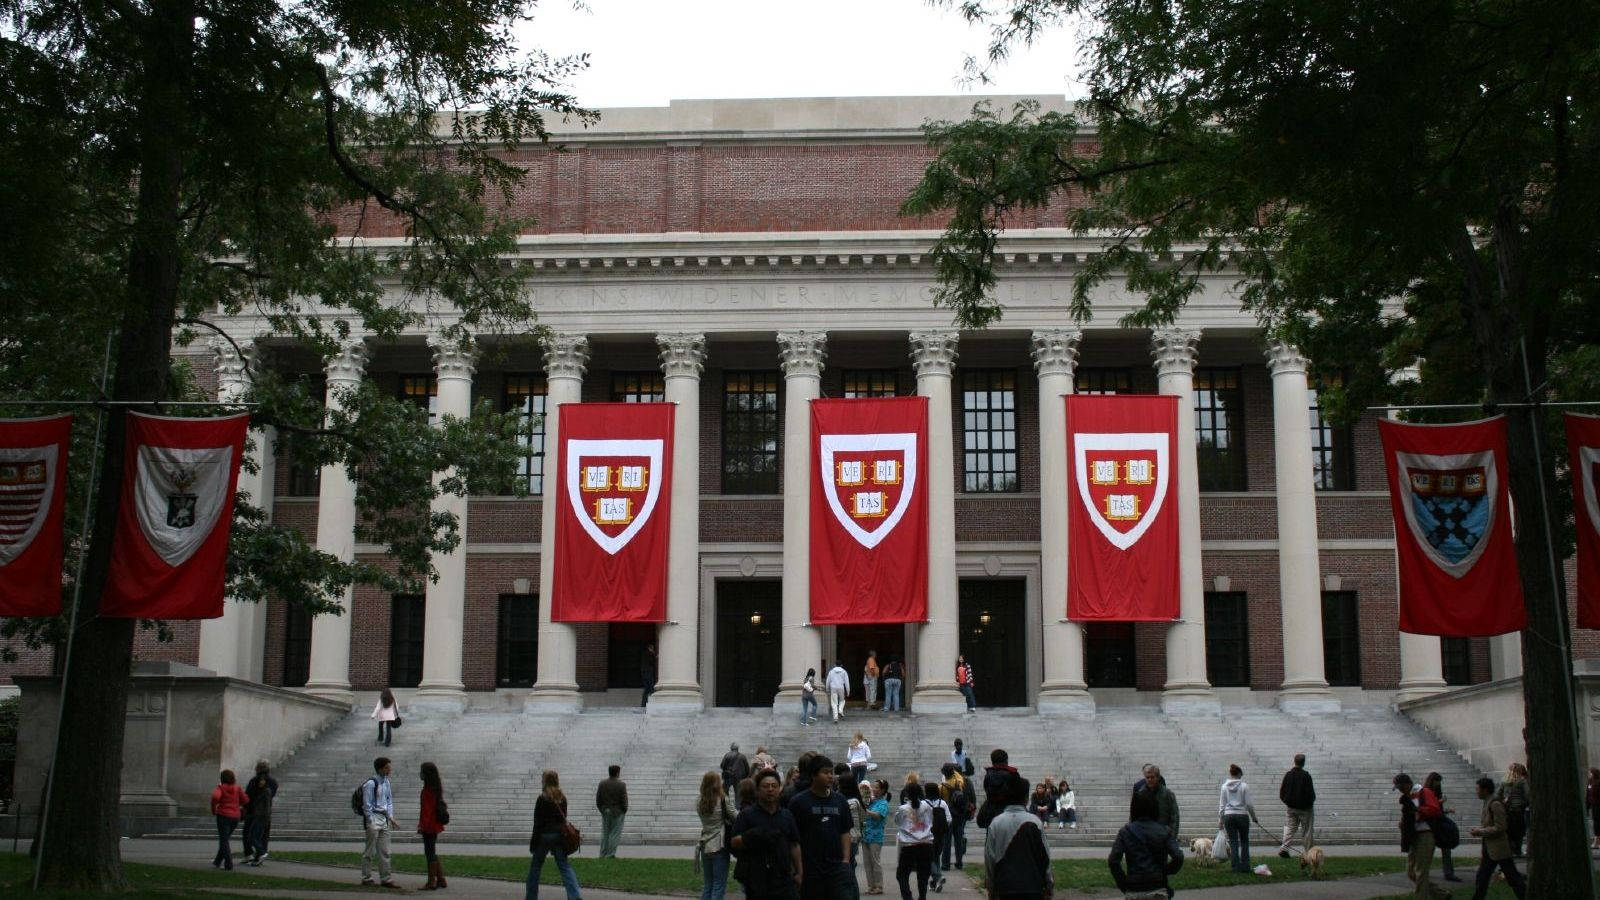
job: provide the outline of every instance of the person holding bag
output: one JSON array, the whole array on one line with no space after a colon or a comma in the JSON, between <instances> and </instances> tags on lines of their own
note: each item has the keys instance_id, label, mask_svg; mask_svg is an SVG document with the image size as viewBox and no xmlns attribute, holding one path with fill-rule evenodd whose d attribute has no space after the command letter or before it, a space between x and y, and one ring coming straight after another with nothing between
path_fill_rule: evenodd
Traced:
<instances>
[{"instance_id":1,"label":"person holding bag","mask_svg":"<svg viewBox=\"0 0 1600 900\"><path fill-rule=\"evenodd\" d=\"M1443 880L1457 882L1462 880L1455 875L1451 851L1459 845L1459 827L1450 817L1456 810L1445 805L1445 796L1442 790L1442 775L1437 772L1430 772L1424 781L1424 787L1434 793L1442 809L1439 819L1434 825L1435 841L1441 856L1441 867Z\"/></svg>"},{"instance_id":2,"label":"person holding bag","mask_svg":"<svg viewBox=\"0 0 1600 900\"><path fill-rule=\"evenodd\" d=\"M448 886L436 850L436 842L448 820L448 811L445 805L441 777L435 762L423 762L419 773L422 783L420 799L420 810L417 832L422 839L428 878L422 890L444 889Z\"/></svg>"},{"instance_id":3,"label":"person holding bag","mask_svg":"<svg viewBox=\"0 0 1600 900\"><path fill-rule=\"evenodd\" d=\"M722 775L717 772L708 770L702 778L696 810L702 827L695 850L695 867L703 876L702 900L724 900L729 870L728 830L735 818L730 794L722 789Z\"/></svg>"},{"instance_id":4,"label":"person holding bag","mask_svg":"<svg viewBox=\"0 0 1600 900\"><path fill-rule=\"evenodd\" d=\"M580 889L575 872L568 861L567 818L568 803L559 786L559 775L553 770L544 770L542 777L542 790L536 801L533 831L530 840L530 852L532 859L526 882L525 900L537 900L539 879L546 856L553 855L564 885L567 900L580 900Z\"/></svg>"},{"instance_id":5,"label":"person holding bag","mask_svg":"<svg viewBox=\"0 0 1600 900\"><path fill-rule=\"evenodd\" d=\"M400 713L397 702L390 688L385 688L381 693L370 717L378 722L378 737L377 742L387 747L391 745L392 741L393 730L402 724Z\"/></svg>"},{"instance_id":6,"label":"person holding bag","mask_svg":"<svg viewBox=\"0 0 1600 900\"><path fill-rule=\"evenodd\" d=\"M804 726L815 724L817 707L815 678L817 673L814 668L808 668L801 686L802 713L800 723Z\"/></svg>"}]
</instances>

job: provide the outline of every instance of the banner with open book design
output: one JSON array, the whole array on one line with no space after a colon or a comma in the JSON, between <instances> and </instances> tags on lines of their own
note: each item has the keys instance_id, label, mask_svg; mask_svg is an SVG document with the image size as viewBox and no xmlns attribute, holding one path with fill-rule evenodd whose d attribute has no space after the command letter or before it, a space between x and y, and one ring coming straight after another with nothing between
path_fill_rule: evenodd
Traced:
<instances>
[{"instance_id":1,"label":"banner with open book design","mask_svg":"<svg viewBox=\"0 0 1600 900\"><path fill-rule=\"evenodd\" d=\"M1179 542L1176 464L1177 397L1167 395L1070 395L1066 396L1067 447L1042 448L1042 452L1066 452L1067 460L1069 590L1066 605L1068 618L1077 621L1168 621L1179 616ZM1060 552L1062 548L1042 548L1042 553ZM1061 602L1061 598L1044 598L1047 604Z\"/></svg>"},{"instance_id":2,"label":"banner with open book design","mask_svg":"<svg viewBox=\"0 0 1600 900\"><path fill-rule=\"evenodd\" d=\"M926 620L928 570L927 427L928 405L925 397L826 399L812 401L812 486L810 508L810 614L812 624L900 623Z\"/></svg>"},{"instance_id":3,"label":"banner with open book design","mask_svg":"<svg viewBox=\"0 0 1600 900\"><path fill-rule=\"evenodd\" d=\"M556 507L555 546L551 618L563 622L662 622L666 620L672 459L675 403L569 403L559 405Z\"/></svg>"}]
</instances>

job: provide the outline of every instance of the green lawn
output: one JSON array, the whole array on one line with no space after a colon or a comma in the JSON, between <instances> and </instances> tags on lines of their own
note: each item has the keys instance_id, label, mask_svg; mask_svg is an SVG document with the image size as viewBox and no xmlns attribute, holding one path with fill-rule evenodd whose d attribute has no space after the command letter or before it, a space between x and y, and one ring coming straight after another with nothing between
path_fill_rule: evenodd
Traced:
<instances>
[{"instance_id":1,"label":"green lawn","mask_svg":"<svg viewBox=\"0 0 1600 900\"><path fill-rule=\"evenodd\" d=\"M133 891L118 896L137 898L212 898L229 895L216 892L215 888L233 888L253 890L303 890L380 891L376 888L364 888L342 881L273 877L259 874L253 869L228 871L177 867L124 862L121 868ZM49 891L32 894L33 860L25 854L0 853L0 896L26 896L40 898L84 898L104 895L77 891Z\"/></svg>"},{"instance_id":2,"label":"green lawn","mask_svg":"<svg viewBox=\"0 0 1600 900\"><path fill-rule=\"evenodd\" d=\"M1297 858L1285 860L1274 855L1253 859L1254 864L1266 863L1273 872L1271 877L1234 873L1224 864L1207 867L1197 865L1192 858L1186 860L1183 869L1171 879L1171 886L1177 891L1235 885L1253 885L1307 880L1310 876L1302 874ZM1051 861L1057 893L1104 891L1115 887L1104 859L1058 859ZM1341 857L1329 853L1324 869L1323 879L1340 879L1404 872L1405 857ZM964 870L982 887L982 865Z\"/></svg>"},{"instance_id":3,"label":"green lawn","mask_svg":"<svg viewBox=\"0 0 1600 900\"><path fill-rule=\"evenodd\" d=\"M582 887L648 894L700 894L702 877L694 873L692 859L615 858L601 859L581 856L569 857ZM530 861L528 856L508 857L440 854L446 876L487 878L523 882L526 878ZM360 866L360 853L352 851L274 851L271 859L344 866ZM392 857L396 872L426 875L424 857L419 854L397 854ZM561 882L553 858L548 858L541 874L541 884L555 885Z\"/></svg>"}]
</instances>

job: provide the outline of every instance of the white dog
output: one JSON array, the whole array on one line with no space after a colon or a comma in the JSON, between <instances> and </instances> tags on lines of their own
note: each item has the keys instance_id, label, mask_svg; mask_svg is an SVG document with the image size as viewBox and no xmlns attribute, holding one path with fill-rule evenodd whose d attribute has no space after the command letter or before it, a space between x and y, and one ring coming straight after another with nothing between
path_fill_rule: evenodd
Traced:
<instances>
[{"instance_id":1,"label":"white dog","mask_svg":"<svg viewBox=\"0 0 1600 900\"><path fill-rule=\"evenodd\" d=\"M1213 846L1213 839L1203 837L1192 840L1190 848L1192 855L1199 865L1206 867L1214 865L1216 861L1212 856Z\"/></svg>"}]
</instances>

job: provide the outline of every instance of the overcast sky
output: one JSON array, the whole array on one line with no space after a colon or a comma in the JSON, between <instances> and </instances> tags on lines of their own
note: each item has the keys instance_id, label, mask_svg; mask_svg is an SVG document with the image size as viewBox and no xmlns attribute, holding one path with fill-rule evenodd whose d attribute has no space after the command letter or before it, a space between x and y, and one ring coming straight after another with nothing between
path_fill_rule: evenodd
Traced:
<instances>
[{"instance_id":1,"label":"overcast sky","mask_svg":"<svg viewBox=\"0 0 1600 900\"><path fill-rule=\"evenodd\" d=\"M1076 56L1068 33L1056 33L995 71L995 83L984 86L961 85L963 59L986 48L986 31L970 27L949 9L935 8L923 0L586 0L587 10L573 10L570 0L542 0L523 41L557 54L589 52L590 68L575 81L578 102L590 107L663 106L673 99L914 95L968 93L1037 93L1075 96L1079 93L1069 79Z\"/></svg>"}]
</instances>

